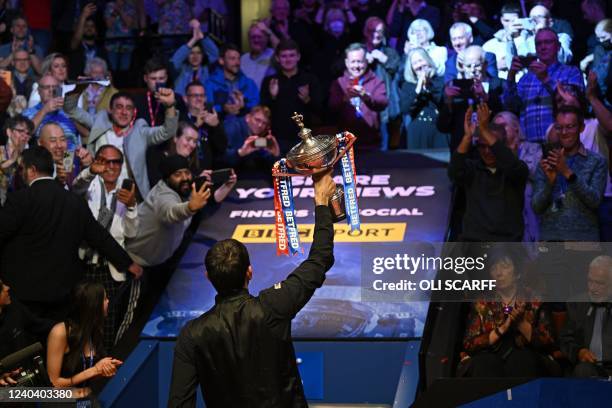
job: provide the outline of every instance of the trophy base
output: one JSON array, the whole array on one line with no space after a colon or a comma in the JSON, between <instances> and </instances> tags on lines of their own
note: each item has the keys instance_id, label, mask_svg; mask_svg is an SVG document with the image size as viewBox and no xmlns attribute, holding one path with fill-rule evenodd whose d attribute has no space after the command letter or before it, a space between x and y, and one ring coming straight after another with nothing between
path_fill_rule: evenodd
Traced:
<instances>
[{"instance_id":1,"label":"trophy base","mask_svg":"<svg viewBox=\"0 0 612 408\"><path fill-rule=\"evenodd\" d=\"M332 196L329 201L329 205L332 215L332 220L335 224L335 222L341 221L346 219L346 209L345 204L344 191L343 186L337 184L336 188L336 192Z\"/></svg>"}]
</instances>

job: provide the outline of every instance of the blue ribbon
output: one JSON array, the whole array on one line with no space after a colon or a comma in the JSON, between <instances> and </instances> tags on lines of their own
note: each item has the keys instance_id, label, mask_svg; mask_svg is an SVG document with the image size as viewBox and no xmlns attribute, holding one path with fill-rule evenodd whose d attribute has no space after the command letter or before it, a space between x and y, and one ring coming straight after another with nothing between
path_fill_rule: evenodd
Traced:
<instances>
[{"instance_id":1,"label":"blue ribbon","mask_svg":"<svg viewBox=\"0 0 612 408\"><path fill-rule=\"evenodd\" d=\"M298 253L300 249L299 238L295 217L294 202L291 179L290 177L281 177L279 180L279 188L280 200L283 211L284 222L285 222L289 247L292 255ZM279 162L279 169L281 173L287 173L286 159L281 159Z\"/></svg>"},{"instance_id":2,"label":"blue ribbon","mask_svg":"<svg viewBox=\"0 0 612 408\"><path fill-rule=\"evenodd\" d=\"M346 213L347 215L347 221L351 228L351 231L360 230L360 223L357 199L355 177L353 170L353 168L348 149L341 159L341 165L343 180ZM339 143L340 149L344 149L346 142L344 138L340 138Z\"/></svg>"}]
</instances>

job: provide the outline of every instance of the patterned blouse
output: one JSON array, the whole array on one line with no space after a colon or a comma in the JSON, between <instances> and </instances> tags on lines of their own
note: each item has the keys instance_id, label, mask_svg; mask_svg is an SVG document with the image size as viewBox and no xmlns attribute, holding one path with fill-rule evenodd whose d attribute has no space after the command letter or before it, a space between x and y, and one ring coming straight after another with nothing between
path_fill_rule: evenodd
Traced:
<instances>
[{"instance_id":1,"label":"patterned blouse","mask_svg":"<svg viewBox=\"0 0 612 408\"><path fill-rule=\"evenodd\" d=\"M495 351L502 342L498 340L492 347L489 343L489 333L505 322L504 306L500 300L480 300L472 303L468 317L466 330L463 341L463 348L468 354L472 354L489 349ZM550 318L541 307L542 303L526 288L516 299L532 299L526 302L524 317L532 326L531 343L517 330L512 330L504 335L514 335L514 345L520 349L530 345L535 348L546 352L554 342L551 332Z\"/></svg>"}]
</instances>

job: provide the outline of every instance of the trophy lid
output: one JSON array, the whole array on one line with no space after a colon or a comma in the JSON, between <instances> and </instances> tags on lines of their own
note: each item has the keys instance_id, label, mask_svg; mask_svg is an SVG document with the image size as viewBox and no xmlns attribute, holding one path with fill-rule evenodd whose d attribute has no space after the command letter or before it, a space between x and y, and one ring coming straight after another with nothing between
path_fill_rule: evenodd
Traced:
<instances>
[{"instance_id":1,"label":"trophy lid","mask_svg":"<svg viewBox=\"0 0 612 408\"><path fill-rule=\"evenodd\" d=\"M321 135L313 136L311 130L304 127L303 120L303 115L294 112L294 116L291 117L296 123L300 129L298 133L302 141L291 149L287 155L287 159L294 164L308 162L327 155L336 150L337 140L335 136L331 135Z\"/></svg>"}]
</instances>

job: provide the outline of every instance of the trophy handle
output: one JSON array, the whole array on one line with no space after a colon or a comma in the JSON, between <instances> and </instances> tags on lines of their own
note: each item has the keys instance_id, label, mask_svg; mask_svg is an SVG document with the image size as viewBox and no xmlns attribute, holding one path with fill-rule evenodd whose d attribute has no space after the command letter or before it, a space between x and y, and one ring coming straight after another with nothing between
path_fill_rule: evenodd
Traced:
<instances>
[{"instance_id":1,"label":"trophy handle","mask_svg":"<svg viewBox=\"0 0 612 408\"><path fill-rule=\"evenodd\" d=\"M355 142L356 140L355 136L348 141L346 145L337 155L331 166L334 166L344 155L352 146Z\"/></svg>"}]
</instances>

